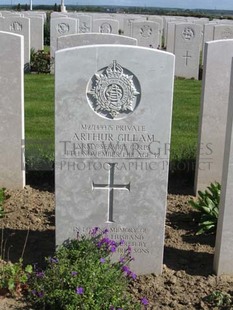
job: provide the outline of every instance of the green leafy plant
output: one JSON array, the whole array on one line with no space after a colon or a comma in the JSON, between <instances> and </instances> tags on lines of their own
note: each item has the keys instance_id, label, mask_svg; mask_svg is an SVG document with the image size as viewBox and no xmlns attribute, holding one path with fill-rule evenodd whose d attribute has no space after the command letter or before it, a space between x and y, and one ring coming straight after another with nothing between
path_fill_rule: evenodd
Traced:
<instances>
[{"instance_id":1,"label":"green leafy plant","mask_svg":"<svg viewBox=\"0 0 233 310\"><path fill-rule=\"evenodd\" d=\"M232 306L232 299L231 295L225 292L219 291L220 290L216 290L206 297L204 299L210 306L215 307L221 307L221 309L233 309L228 307L231 306Z\"/></svg>"},{"instance_id":2,"label":"green leafy plant","mask_svg":"<svg viewBox=\"0 0 233 310\"><path fill-rule=\"evenodd\" d=\"M27 283L29 274L31 274L33 270L33 268L31 265L27 265L24 269L23 264L23 260L21 259L16 263L6 262L2 260L0 262L0 290L6 294L9 293L14 296L18 296L22 294L27 288Z\"/></svg>"},{"instance_id":3,"label":"green leafy plant","mask_svg":"<svg viewBox=\"0 0 233 310\"><path fill-rule=\"evenodd\" d=\"M198 191L199 198L196 200L193 199L189 201L190 205L202 213L201 214L199 225L199 229L196 234L202 234L208 232L214 232L216 231L217 223L219 212L219 206L220 198L221 186L219 183L215 182L210 184L205 191Z\"/></svg>"},{"instance_id":4,"label":"green leafy plant","mask_svg":"<svg viewBox=\"0 0 233 310\"><path fill-rule=\"evenodd\" d=\"M130 247L126 247L123 251L123 254L118 261L114 262L110 259L112 254L116 252L121 245L123 245L123 241L117 243L107 237L107 230L103 231L98 228L94 228L87 236L81 236L76 240L69 240L57 249L55 256L46 259L47 265L45 271L36 267L29 281L30 289L29 297L34 309L52 309L61 310L96 309L94 310L110 309L114 310L119 309L141 309L141 305L137 302L132 300L131 296L127 290L129 283L135 279L136 275L129 269L128 264L132 260ZM146 306L148 302L146 298L142 298L140 303Z\"/></svg>"},{"instance_id":5,"label":"green leafy plant","mask_svg":"<svg viewBox=\"0 0 233 310\"><path fill-rule=\"evenodd\" d=\"M33 49L31 49L31 56L30 67L32 72L43 73L50 73L50 67L52 60L50 57L50 53L43 50L40 50L36 51Z\"/></svg>"}]
</instances>

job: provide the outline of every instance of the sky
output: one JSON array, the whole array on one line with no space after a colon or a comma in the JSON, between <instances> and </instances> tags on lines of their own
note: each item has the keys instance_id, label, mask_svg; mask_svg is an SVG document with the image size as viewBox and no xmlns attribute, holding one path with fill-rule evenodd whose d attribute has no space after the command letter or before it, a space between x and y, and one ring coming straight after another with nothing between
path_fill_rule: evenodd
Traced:
<instances>
[{"instance_id":1,"label":"sky","mask_svg":"<svg viewBox=\"0 0 233 310\"><path fill-rule=\"evenodd\" d=\"M233 0L64 0L65 4L92 5L117 5L151 7L149 6L158 7L166 7L188 9L193 9L197 8L206 9L229 10L233 10ZM24 4L29 4L31 0L0 0L0 3L12 5L19 4L17 3ZM44 5L48 4L50 5L55 3L60 4L61 0L32 0L34 4L44 4Z\"/></svg>"}]
</instances>

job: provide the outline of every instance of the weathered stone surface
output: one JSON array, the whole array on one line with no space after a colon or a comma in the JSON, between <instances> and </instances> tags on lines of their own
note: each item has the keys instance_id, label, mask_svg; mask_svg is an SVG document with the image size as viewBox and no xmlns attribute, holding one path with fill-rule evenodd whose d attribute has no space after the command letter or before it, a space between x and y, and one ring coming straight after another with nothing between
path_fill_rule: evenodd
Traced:
<instances>
[{"instance_id":1,"label":"weathered stone surface","mask_svg":"<svg viewBox=\"0 0 233 310\"><path fill-rule=\"evenodd\" d=\"M199 130L198 151L196 163L195 182L195 193L199 190L204 190L212 182L221 182L225 137L226 132L227 112L229 95L230 77L231 60L233 56L233 40L219 40L215 41L207 42L205 48L203 75L203 80L201 106L201 111L199 121Z\"/></svg>"},{"instance_id":2,"label":"weathered stone surface","mask_svg":"<svg viewBox=\"0 0 233 310\"><path fill-rule=\"evenodd\" d=\"M87 45L104 44L114 44L137 45L137 40L133 38L123 36L119 35L107 34L93 33L89 33L83 34L85 33L81 34L78 34L59 37L57 40L57 48L58 50L71 47Z\"/></svg>"},{"instance_id":3,"label":"weathered stone surface","mask_svg":"<svg viewBox=\"0 0 233 310\"><path fill-rule=\"evenodd\" d=\"M9 16L4 19L4 31L6 32L10 32L24 36L24 65L26 70L28 70L30 61L30 19L28 18L13 16Z\"/></svg>"},{"instance_id":4,"label":"weathered stone surface","mask_svg":"<svg viewBox=\"0 0 233 310\"><path fill-rule=\"evenodd\" d=\"M107 19L97 19L93 20L93 32L97 33L114 34L118 34L119 28L119 23L117 20Z\"/></svg>"},{"instance_id":5,"label":"weathered stone surface","mask_svg":"<svg viewBox=\"0 0 233 310\"><path fill-rule=\"evenodd\" d=\"M193 24L185 24L179 23L181 24L176 24L175 29L175 36L174 53L176 57L175 75L181 77L198 79L199 71L200 52L200 48L202 40L201 34L202 26Z\"/></svg>"},{"instance_id":6,"label":"weathered stone surface","mask_svg":"<svg viewBox=\"0 0 233 310\"><path fill-rule=\"evenodd\" d=\"M50 22L50 53L51 57L54 57L55 53L55 52L57 49L57 38L61 36L73 34L77 33L78 25L78 21L77 19L65 17L66 18L52 18Z\"/></svg>"},{"instance_id":7,"label":"weathered stone surface","mask_svg":"<svg viewBox=\"0 0 233 310\"><path fill-rule=\"evenodd\" d=\"M232 68L231 75L229 105L228 104L227 121L226 132L225 147L223 165L223 170L221 184L221 197L220 202L218 223L215 247L214 268L217 275L226 274L233 275L233 267L232 263L233 259L233 227L232 223L233 219L233 125L233 66Z\"/></svg>"},{"instance_id":8,"label":"weathered stone surface","mask_svg":"<svg viewBox=\"0 0 233 310\"><path fill-rule=\"evenodd\" d=\"M158 23L151 21L141 21L143 20L137 21L137 20L132 22L132 37L136 38L139 46L155 48L160 48L160 34L159 30L160 26Z\"/></svg>"},{"instance_id":9,"label":"weathered stone surface","mask_svg":"<svg viewBox=\"0 0 233 310\"><path fill-rule=\"evenodd\" d=\"M23 36L18 35L5 32L0 32L0 61L1 65L0 76L1 74L0 83L0 142L1 146L0 151L0 187L20 189L24 187L25 183L24 156L24 85L23 71L24 65L24 51Z\"/></svg>"},{"instance_id":10,"label":"weathered stone surface","mask_svg":"<svg viewBox=\"0 0 233 310\"><path fill-rule=\"evenodd\" d=\"M131 267L137 274L161 273L162 268L168 175L169 145L170 137L174 68L174 55L152 49L118 45L97 45L56 51L55 72L56 126L56 243L60 245L65 239L75 237L77 232L86 233L95 226L109 229L108 237L118 242L124 239L126 247L131 246L135 259ZM115 258L119 257L122 252L117 252Z\"/></svg>"}]
</instances>

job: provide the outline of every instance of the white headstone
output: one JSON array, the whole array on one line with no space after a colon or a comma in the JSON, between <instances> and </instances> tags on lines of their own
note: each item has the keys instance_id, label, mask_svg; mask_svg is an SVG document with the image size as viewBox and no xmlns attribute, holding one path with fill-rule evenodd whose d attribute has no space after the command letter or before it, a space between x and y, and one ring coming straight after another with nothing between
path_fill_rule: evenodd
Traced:
<instances>
[{"instance_id":1,"label":"white headstone","mask_svg":"<svg viewBox=\"0 0 233 310\"><path fill-rule=\"evenodd\" d=\"M112 34L118 34L119 28L119 23L117 20L105 19L95 19L97 20L93 20L93 32L99 33Z\"/></svg>"},{"instance_id":2,"label":"white headstone","mask_svg":"<svg viewBox=\"0 0 233 310\"><path fill-rule=\"evenodd\" d=\"M159 29L160 25L158 23L150 21L133 21L132 24L132 37L133 37L138 40L138 44L139 46L155 48L160 48L160 34Z\"/></svg>"},{"instance_id":3,"label":"white headstone","mask_svg":"<svg viewBox=\"0 0 233 310\"><path fill-rule=\"evenodd\" d=\"M24 152L24 79L23 75L24 63L24 49L23 36L18 35L5 32L0 32L0 64L1 62L0 79L0 142L1 146L0 151L0 189L2 187L15 189L22 189L25 185Z\"/></svg>"},{"instance_id":4,"label":"white headstone","mask_svg":"<svg viewBox=\"0 0 233 310\"><path fill-rule=\"evenodd\" d=\"M147 17L148 19L146 20L151 21L158 23L159 25L159 33L160 41L159 43L161 47L162 45L162 40L164 33L163 18L159 16L151 16L151 15Z\"/></svg>"},{"instance_id":5,"label":"white headstone","mask_svg":"<svg viewBox=\"0 0 233 310\"><path fill-rule=\"evenodd\" d=\"M57 39L58 37L68 35L77 33L78 25L78 20L73 18L70 18L66 17L68 18L55 18L51 19L50 24L50 56L53 57L54 57L56 49L57 49Z\"/></svg>"},{"instance_id":6,"label":"white headstone","mask_svg":"<svg viewBox=\"0 0 233 310\"><path fill-rule=\"evenodd\" d=\"M168 22L167 25L167 34L166 47L166 51L169 52L174 53L175 37L175 29L177 22Z\"/></svg>"},{"instance_id":7,"label":"white headstone","mask_svg":"<svg viewBox=\"0 0 233 310\"><path fill-rule=\"evenodd\" d=\"M221 40L217 41L206 42L205 49L202 88L201 111L199 122L199 139L198 144L199 146L196 163L195 182L195 191L203 190L213 182L221 182L225 136L226 130L227 112L229 93L231 60L233 56L233 40Z\"/></svg>"},{"instance_id":8,"label":"white headstone","mask_svg":"<svg viewBox=\"0 0 233 310\"><path fill-rule=\"evenodd\" d=\"M35 49L35 51L42 50L44 49L44 20L42 17L30 16L29 15L30 21L30 26L31 44L31 48Z\"/></svg>"},{"instance_id":9,"label":"white headstone","mask_svg":"<svg viewBox=\"0 0 233 310\"><path fill-rule=\"evenodd\" d=\"M26 70L28 70L30 62L30 19L28 18L13 16L9 16L11 17L6 17L4 20L4 31L6 32L10 32L24 36L24 65Z\"/></svg>"},{"instance_id":10,"label":"white headstone","mask_svg":"<svg viewBox=\"0 0 233 310\"><path fill-rule=\"evenodd\" d=\"M214 28L214 40L229 39L233 39L233 25L215 25Z\"/></svg>"},{"instance_id":11,"label":"white headstone","mask_svg":"<svg viewBox=\"0 0 233 310\"><path fill-rule=\"evenodd\" d=\"M204 52L205 47L205 43L209 41L213 41L214 39L214 27L216 24L216 22L212 22L205 24L203 30L203 38L202 55L202 66L204 62L204 56L205 50Z\"/></svg>"},{"instance_id":12,"label":"white headstone","mask_svg":"<svg viewBox=\"0 0 233 310\"><path fill-rule=\"evenodd\" d=\"M59 37L57 40L57 48L58 50L77 46L89 45L104 44L113 44L132 45L137 45L137 40L133 38L123 36L119 35L108 34L92 33L88 33L84 34L78 34Z\"/></svg>"},{"instance_id":13,"label":"white headstone","mask_svg":"<svg viewBox=\"0 0 233 310\"><path fill-rule=\"evenodd\" d=\"M131 37L132 35L132 22L136 20L138 18L136 18L132 16L127 16L124 18L123 25L123 32L125 36L127 36Z\"/></svg>"},{"instance_id":14,"label":"white headstone","mask_svg":"<svg viewBox=\"0 0 233 310\"><path fill-rule=\"evenodd\" d=\"M55 70L56 134L56 243L60 244L68 238L76 238L77 230L81 233L88 233L90 229L96 226L109 229L108 237L118 242L123 238L126 247L131 246L135 259L131 267L137 274L161 273L162 269L168 176L168 146L170 138L174 68L174 55L149 48L118 45L93 45L93 46L64 49L56 52ZM121 253L115 253L118 258Z\"/></svg>"},{"instance_id":15,"label":"white headstone","mask_svg":"<svg viewBox=\"0 0 233 310\"><path fill-rule=\"evenodd\" d=\"M200 52L201 40L202 39L201 34L202 27L200 25L190 24L176 24L175 29L175 38L174 53L176 57L175 75L181 77L198 79L199 73Z\"/></svg>"},{"instance_id":16,"label":"white headstone","mask_svg":"<svg viewBox=\"0 0 233 310\"><path fill-rule=\"evenodd\" d=\"M184 23L187 22L187 18L183 17L179 16L181 17L168 16L164 16L163 18L164 22L164 47L168 46L167 45L168 30L167 28L168 22L174 22L176 23L180 22Z\"/></svg>"},{"instance_id":17,"label":"white headstone","mask_svg":"<svg viewBox=\"0 0 233 310\"><path fill-rule=\"evenodd\" d=\"M215 247L214 265L214 269L217 275L226 274L233 275L233 246L232 248L233 240L233 224L232 226L233 218L233 68L232 66L231 77L231 81L230 98L228 107L225 146L223 165L223 170L221 184L221 194L219 210L219 214Z\"/></svg>"},{"instance_id":18,"label":"white headstone","mask_svg":"<svg viewBox=\"0 0 233 310\"><path fill-rule=\"evenodd\" d=\"M87 15L78 15L79 25L79 33L88 33L92 32L92 20L91 16Z\"/></svg>"}]
</instances>

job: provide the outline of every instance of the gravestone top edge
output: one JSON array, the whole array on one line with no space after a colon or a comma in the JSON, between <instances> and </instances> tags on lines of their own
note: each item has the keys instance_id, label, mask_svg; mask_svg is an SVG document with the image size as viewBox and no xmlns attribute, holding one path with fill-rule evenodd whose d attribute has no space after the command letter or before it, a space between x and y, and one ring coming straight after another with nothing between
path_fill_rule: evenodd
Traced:
<instances>
[{"instance_id":1,"label":"gravestone top edge","mask_svg":"<svg viewBox=\"0 0 233 310\"><path fill-rule=\"evenodd\" d=\"M213 45L216 45L220 43L233 42L233 39L221 39L219 40L214 40L208 41L204 44L211 45L209 44Z\"/></svg>"},{"instance_id":2,"label":"gravestone top edge","mask_svg":"<svg viewBox=\"0 0 233 310\"><path fill-rule=\"evenodd\" d=\"M0 34L5 34L9 35L13 37L13 36L16 37L24 38L24 36L19 34L14 33L5 31L0 31Z\"/></svg>"},{"instance_id":3,"label":"gravestone top edge","mask_svg":"<svg viewBox=\"0 0 233 310\"><path fill-rule=\"evenodd\" d=\"M170 57L175 58L175 55L172 53L166 51L162 51L157 49L153 49L148 47L134 46L130 45L114 44L97 44L93 45L89 45L73 47L63 49L55 52L55 57L57 53L58 54L59 54L67 52L67 50L85 49L102 48L113 47L117 49L129 49L142 50L149 51L152 53L154 53L166 55L170 55Z\"/></svg>"}]
</instances>

